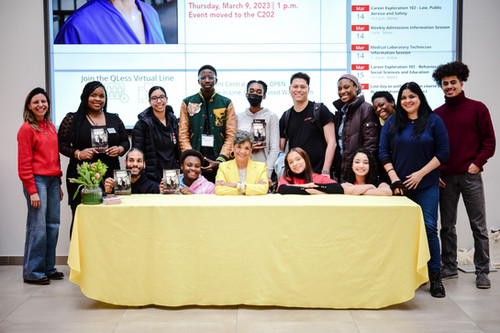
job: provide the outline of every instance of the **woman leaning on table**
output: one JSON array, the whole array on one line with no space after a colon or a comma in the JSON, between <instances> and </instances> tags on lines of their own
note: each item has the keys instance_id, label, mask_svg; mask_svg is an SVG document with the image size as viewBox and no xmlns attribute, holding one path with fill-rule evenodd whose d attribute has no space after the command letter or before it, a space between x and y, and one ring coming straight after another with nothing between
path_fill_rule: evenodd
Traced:
<instances>
[{"instance_id":1,"label":"woman leaning on table","mask_svg":"<svg viewBox=\"0 0 500 333\"><path fill-rule=\"evenodd\" d=\"M81 201L81 193L78 193L77 198L72 199L79 185L69 182L68 178L78 178L77 171L77 166L83 162L95 162L99 159L109 167L103 178L113 177L113 169L120 169L119 156L122 156L130 147L128 137L123 123L117 114L107 113L107 94L104 85L100 82L94 81L86 84L80 97L81 101L79 106L76 112L67 114L61 123L58 134L59 142L59 149L62 154L70 158L66 175L66 181L68 193L68 200L72 210L73 218L77 206ZM96 149L92 147L91 134L92 128L106 128L108 135L108 148L100 152Z\"/></svg>"},{"instance_id":2,"label":"woman leaning on table","mask_svg":"<svg viewBox=\"0 0 500 333\"><path fill-rule=\"evenodd\" d=\"M439 165L448 159L449 153L448 134L445 126L440 117L433 113L419 85L413 81L405 84L399 90L396 113L389 117L382 129L379 154L382 164L391 180L394 195L406 195L420 205L423 214L431 258L428 264L431 295L435 297L445 297L445 290L441 282L440 270L441 266L439 240L437 230L437 214L439 195Z\"/></svg>"},{"instance_id":3,"label":"woman leaning on table","mask_svg":"<svg viewBox=\"0 0 500 333\"><path fill-rule=\"evenodd\" d=\"M234 135L233 142L233 149L234 159L220 164L217 172L215 186L215 193L218 195L262 195L267 194L269 188L268 183L267 168L265 162L256 162L250 159L254 140L252 135L246 131L239 131Z\"/></svg>"},{"instance_id":4,"label":"woman leaning on table","mask_svg":"<svg viewBox=\"0 0 500 333\"><path fill-rule=\"evenodd\" d=\"M163 87L157 86L153 86L149 91L149 99L150 107L138 115L139 119L135 125L132 132L132 147L143 151L146 167L144 172L147 177L159 183L162 179L164 169L179 169L179 157L178 130L179 122L175 115L171 106L167 105L168 99L166 92Z\"/></svg>"},{"instance_id":5,"label":"woman leaning on table","mask_svg":"<svg viewBox=\"0 0 500 333\"><path fill-rule=\"evenodd\" d=\"M23 191L27 201L28 210L23 270L24 283L43 285L49 284L50 280L63 279L64 275L55 268L56 251L60 222L60 201L63 195L60 184L62 174L60 164L56 128L50 121L50 104L48 96L43 88L35 88L28 95L25 102L23 115L24 121L17 135L18 145L18 168L19 176L23 184Z\"/></svg>"},{"instance_id":6,"label":"woman leaning on table","mask_svg":"<svg viewBox=\"0 0 500 333\"><path fill-rule=\"evenodd\" d=\"M298 147L290 149L290 150L285 157L285 166L284 173L279 180L278 187L278 193L283 194L341 194L344 192L342 186L333 180L329 176L314 173L307 153L302 149Z\"/></svg>"},{"instance_id":7,"label":"woman leaning on table","mask_svg":"<svg viewBox=\"0 0 500 333\"><path fill-rule=\"evenodd\" d=\"M392 196L392 191L389 185L385 182L380 180L378 174L378 165L376 160L372 153L364 148L360 148L355 151L349 163L350 168L348 168L345 181L342 184L345 194L352 195L365 195L388 196Z\"/></svg>"}]
</instances>

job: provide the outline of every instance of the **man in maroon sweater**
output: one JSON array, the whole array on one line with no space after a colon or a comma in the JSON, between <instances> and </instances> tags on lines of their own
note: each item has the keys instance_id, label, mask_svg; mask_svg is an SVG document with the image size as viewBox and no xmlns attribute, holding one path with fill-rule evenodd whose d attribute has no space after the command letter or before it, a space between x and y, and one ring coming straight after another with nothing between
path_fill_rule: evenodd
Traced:
<instances>
[{"instance_id":1,"label":"man in maroon sweater","mask_svg":"<svg viewBox=\"0 0 500 333\"><path fill-rule=\"evenodd\" d=\"M456 233L457 205L461 193L467 211L474 240L474 262L476 270L476 288L487 289L492 285L488 277L489 269L489 244L486 220L484 190L481 175L485 162L494 155L496 141L493 127L488 109L483 103L467 98L462 90L463 82L467 80L469 73L468 66L460 62L456 61L437 67L432 76L445 93L445 104L436 109L435 113L441 117L448 131L450 147L450 158L440 166L442 184L440 195L440 200L442 259L443 264L442 279L458 278L457 265L457 237Z\"/></svg>"}]
</instances>

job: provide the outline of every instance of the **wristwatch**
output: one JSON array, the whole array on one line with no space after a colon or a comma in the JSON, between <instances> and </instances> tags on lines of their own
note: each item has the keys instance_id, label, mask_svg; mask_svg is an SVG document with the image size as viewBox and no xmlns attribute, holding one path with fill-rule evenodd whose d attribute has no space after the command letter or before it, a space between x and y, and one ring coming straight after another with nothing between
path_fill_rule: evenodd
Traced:
<instances>
[{"instance_id":1,"label":"wristwatch","mask_svg":"<svg viewBox=\"0 0 500 333\"><path fill-rule=\"evenodd\" d=\"M246 193L246 186L242 183L238 182L240 183L237 183L238 196L239 195L245 195Z\"/></svg>"}]
</instances>

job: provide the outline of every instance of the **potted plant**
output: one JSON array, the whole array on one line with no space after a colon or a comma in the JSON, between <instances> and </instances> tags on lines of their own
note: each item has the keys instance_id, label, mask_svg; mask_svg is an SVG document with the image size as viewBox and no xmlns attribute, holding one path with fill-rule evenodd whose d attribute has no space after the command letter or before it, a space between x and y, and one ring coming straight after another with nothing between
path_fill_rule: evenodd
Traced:
<instances>
[{"instance_id":1,"label":"potted plant","mask_svg":"<svg viewBox=\"0 0 500 333\"><path fill-rule=\"evenodd\" d=\"M69 178L70 182L76 183L80 185L76 191L73 200L77 195L81 187L84 187L82 191L82 203L90 205L101 204L102 202L102 189L98 186L103 180L105 174L108 168L107 165L98 160L98 161L93 163L83 162L82 165L77 166L78 178Z\"/></svg>"}]
</instances>

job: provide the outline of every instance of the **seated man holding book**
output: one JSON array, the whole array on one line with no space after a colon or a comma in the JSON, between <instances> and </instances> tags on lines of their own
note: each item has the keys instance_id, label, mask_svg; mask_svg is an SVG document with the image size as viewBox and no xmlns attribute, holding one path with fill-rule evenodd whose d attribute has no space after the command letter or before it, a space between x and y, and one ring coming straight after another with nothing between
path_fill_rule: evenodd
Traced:
<instances>
[{"instance_id":1,"label":"seated man holding book","mask_svg":"<svg viewBox=\"0 0 500 333\"><path fill-rule=\"evenodd\" d=\"M125 168L130 170L130 175L131 193L134 194L155 193L159 193L159 184L149 179L143 172L146 166L144 158L143 152L138 149L133 148L127 153L125 161ZM107 178L104 184L106 194L107 193L113 193L115 185L115 179L111 178ZM127 183L127 180L120 179L125 183Z\"/></svg>"}]
</instances>

